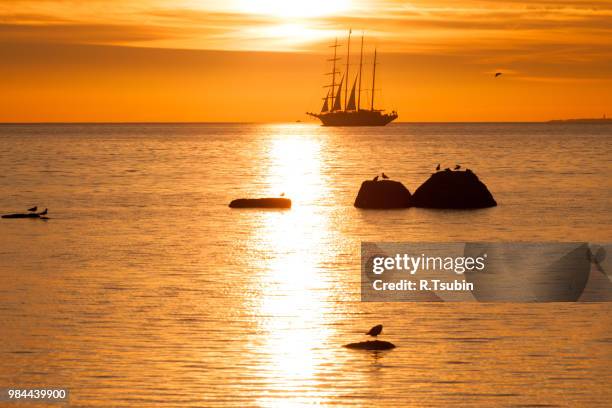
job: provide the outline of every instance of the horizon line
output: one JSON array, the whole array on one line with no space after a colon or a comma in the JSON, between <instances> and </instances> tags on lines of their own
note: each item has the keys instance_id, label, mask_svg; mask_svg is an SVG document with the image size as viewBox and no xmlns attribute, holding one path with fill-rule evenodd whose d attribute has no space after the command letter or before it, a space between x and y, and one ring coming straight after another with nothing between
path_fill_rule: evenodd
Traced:
<instances>
[{"instance_id":1,"label":"horizon line","mask_svg":"<svg viewBox=\"0 0 612 408\"><path fill-rule=\"evenodd\" d=\"M4 122L0 121L0 126L11 125L129 125L150 124L148 125L179 124L298 124L323 126L315 122L293 121L200 121L42 121L20 122ZM525 123L547 123L558 120L569 120L567 119L551 119L547 120L536 120L514 121L505 120L495 121L488 120L479 121L475 120L471 121L401 121L395 122L389 125L406 124L451 124L472 123L476 124L481 123L514 123L518 124Z\"/></svg>"}]
</instances>

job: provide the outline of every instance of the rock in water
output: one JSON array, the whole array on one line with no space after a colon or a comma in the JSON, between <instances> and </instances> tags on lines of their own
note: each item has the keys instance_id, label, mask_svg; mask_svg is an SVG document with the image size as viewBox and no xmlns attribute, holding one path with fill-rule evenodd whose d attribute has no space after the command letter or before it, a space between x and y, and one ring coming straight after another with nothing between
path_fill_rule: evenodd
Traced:
<instances>
[{"instance_id":1,"label":"rock in water","mask_svg":"<svg viewBox=\"0 0 612 408\"><path fill-rule=\"evenodd\" d=\"M413 206L425 208L454 209L468 209L492 207L498 205L487 188L472 171L452 171L449 170L435 173L415 191L412 197Z\"/></svg>"},{"instance_id":2,"label":"rock in water","mask_svg":"<svg viewBox=\"0 0 612 408\"><path fill-rule=\"evenodd\" d=\"M291 208L292 203L290 199L284 198L259 198L257 199L237 199L232 201L229 205L229 207L234 208L280 208L284 209L287 208Z\"/></svg>"},{"instance_id":3,"label":"rock in water","mask_svg":"<svg viewBox=\"0 0 612 408\"><path fill-rule=\"evenodd\" d=\"M395 345L391 343L386 341L375 340L373 341L367 341L347 344L342 347L351 349L368 350L388 350L392 349L396 347Z\"/></svg>"},{"instance_id":4,"label":"rock in water","mask_svg":"<svg viewBox=\"0 0 612 408\"><path fill-rule=\"evenodd\" d=\"M409 191L401 182L389 180L383 180L379 181L367 180L362 183L354 204L355 207L367 209L380 209L407 208L411 206L411 195Z\"/></svg>"}]
</instances>

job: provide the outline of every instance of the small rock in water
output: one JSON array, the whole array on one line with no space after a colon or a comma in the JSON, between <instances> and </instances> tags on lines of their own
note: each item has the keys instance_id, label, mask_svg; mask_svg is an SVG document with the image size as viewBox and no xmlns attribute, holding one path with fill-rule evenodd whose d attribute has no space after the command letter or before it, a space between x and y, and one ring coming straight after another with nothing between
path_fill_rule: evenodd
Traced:
<instances>
[{"instance_id":1,"label":"small rock in water","mask_svg":"<svg viewBox=\"0 0 612 408\"><path fill-rule=\"evenodd\" d=\"M439 172L435 173L415 191L412 197L412 202L415 207L447 209L471 209L493 207L497 204L489 190L485 185L471 170L461 171L453 171L447 169L443 172Z\"/></svg>"},{"instance_id":2,"label":"small rock in water","mask_svg":"<svg viewBox=\"0 0 612 408\"><path fill-rule=\"evenodd\" d=\"M387 180L373 181L375 180L368 180L363 182L356 198L354 206L358 208L369 209L380 209L407 208L411 206L411 195L408 189L401 183L397 181Z\"/></svg>"}]
</instances>

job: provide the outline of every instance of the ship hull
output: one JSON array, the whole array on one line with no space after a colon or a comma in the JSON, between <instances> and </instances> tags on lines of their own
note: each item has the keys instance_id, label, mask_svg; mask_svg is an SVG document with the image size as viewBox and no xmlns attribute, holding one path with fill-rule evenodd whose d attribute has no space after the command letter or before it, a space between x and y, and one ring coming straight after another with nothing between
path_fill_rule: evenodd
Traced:
<instances>
[{"instance_id":1,"label":"ship hull","mask_svg":"<svg viewBox=\"0 0 612 408\"><path fill-rule=\"evenodd\" d=\"M384 126L396 119L399 116L394 112L390 114L385 114L380 111L374 110L361 110L357 111L338 111L318 114L312 113L308 113L308 114L321 120L323 126Z\"/></svg>"}]
</instances>

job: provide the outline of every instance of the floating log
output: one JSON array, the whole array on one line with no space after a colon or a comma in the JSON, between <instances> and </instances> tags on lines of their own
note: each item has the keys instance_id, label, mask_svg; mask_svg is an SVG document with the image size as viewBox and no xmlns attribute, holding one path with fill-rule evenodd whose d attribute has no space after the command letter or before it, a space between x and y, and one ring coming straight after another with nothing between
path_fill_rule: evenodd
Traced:
<instances>
[{"instance_id":1,"label":"floating log","mask_svg":"<svg viewBox=\"0 0 612 408\"><path fill-rule=\"evenodd\" d=\"M351 349L366 350L389 350L397 347L392 343L385 341L376 340L372 341L367 341L347 344L342 347Z\"/></svg>"},{"instance_id":2,"label":"floating log","mask_svg":"<svg viewBox=\"0 0 612 408\"><path fill-rule=\"evenodd\" d=\"M14 219L33 218L41 218L39 214L35 213L16 213L18 214L14 214L2 215L2 218L7 219Z\"/></svg>"},{"instance_id":3,"label":"floating log","mask_svg":"<svg viewBox=\"0 0 612 408\"><path fill-rule=\"evenodd\" d=\"M284 209L291 208L292 203L290 199L284 198L266 198L248 199L244 198L242 199L237 199L232 201L229 205L230 208L277 208Z\"/></svg>"}]
</instances>

